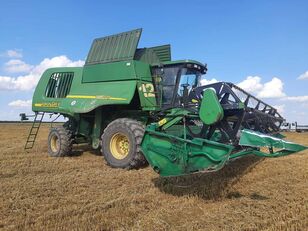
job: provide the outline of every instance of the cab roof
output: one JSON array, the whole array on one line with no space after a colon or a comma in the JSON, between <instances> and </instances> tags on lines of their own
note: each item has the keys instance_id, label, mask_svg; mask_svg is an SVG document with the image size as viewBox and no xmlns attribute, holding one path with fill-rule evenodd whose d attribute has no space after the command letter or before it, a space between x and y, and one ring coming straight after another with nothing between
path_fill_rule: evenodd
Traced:
<instances>
[{"instance_id":1,"label":"cab roof","mask_svg":"<svg viewBox=\"0 0 308 231\"><path fill-rule=\"evenodd\" d=\"M177 64L188 63L195 64L204 68L206 68L206 65L201 63L202 62L199 62L195 60L186 59L184 60L178 60L170 61L162 62L163 65L168 65Z\"/></svg>"}]
</instances>

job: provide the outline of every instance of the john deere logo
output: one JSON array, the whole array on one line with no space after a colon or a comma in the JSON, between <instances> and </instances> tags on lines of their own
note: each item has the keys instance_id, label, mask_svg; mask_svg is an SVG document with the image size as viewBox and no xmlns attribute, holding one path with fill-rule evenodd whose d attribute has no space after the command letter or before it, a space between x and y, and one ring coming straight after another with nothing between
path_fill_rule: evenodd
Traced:
<instances>
[{"instance_id":1,"label":"john deere logo","mask_svg":"<svg viewBox=\"0 0 308 231\"><path fill-rule=\"evenodd\" d=\"M37 107L44 107L51 108L55 108L59 107L59 103L57 102L50 102L46 103L35 103L34 106Z\"/></svg>"}]
</instances>

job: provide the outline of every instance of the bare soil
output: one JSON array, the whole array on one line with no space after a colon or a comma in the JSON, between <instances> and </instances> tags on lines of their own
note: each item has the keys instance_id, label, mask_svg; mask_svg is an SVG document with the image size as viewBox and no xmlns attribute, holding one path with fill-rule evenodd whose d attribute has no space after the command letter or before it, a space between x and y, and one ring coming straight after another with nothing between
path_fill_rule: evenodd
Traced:
<instances>
[{"instance_id":1,"label":"bare soil","mask_svg":"<svg viewBox=\"0 0 308 231\"><path fill-rule=\"evenodd\" d=\"M143 169L130 171L108 167L100 154L85 146L75 147L74 156L62 158L52 158L47 155L47 140L49 125L43 125L40 131L36 145L31 151L25 152L23 148L30 126L29 124L0 124L0 229L5 230L308 230L308 150L297 154L275 159L266 159L250 156L234 161L218 172L198 174L183 177L169 178L161 178L149 167ZM308 133L286 133L289 140L308 145Z\"/></svg>"}]
</instances>

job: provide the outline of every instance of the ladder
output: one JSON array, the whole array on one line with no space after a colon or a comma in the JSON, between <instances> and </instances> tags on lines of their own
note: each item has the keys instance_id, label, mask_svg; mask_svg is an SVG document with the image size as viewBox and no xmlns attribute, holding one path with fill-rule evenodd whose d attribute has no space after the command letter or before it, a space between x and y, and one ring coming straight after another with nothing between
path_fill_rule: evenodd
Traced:
<instances>
[{"instance_id":1,"label":"ladder","mask_svg":"<svg viewBox=\"0 0 308 231\"><path fill-rule=\"evenodd\" d=\"M34 120L28 136L27 139L24 149L32 149L34 145L39 129L44 116L44 112L36 112Z\"/></svg>"}]
</instances>

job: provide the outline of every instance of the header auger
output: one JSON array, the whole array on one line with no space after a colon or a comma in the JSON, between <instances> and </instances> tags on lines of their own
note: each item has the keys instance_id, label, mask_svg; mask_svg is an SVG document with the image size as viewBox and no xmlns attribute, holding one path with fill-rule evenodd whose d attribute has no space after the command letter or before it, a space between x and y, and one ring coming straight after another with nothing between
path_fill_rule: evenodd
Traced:
<instances>
[{"instance_id":1,"label":"header auger","mask_svg":"<svg viewBox=\"0 0 308 231\"><path fill-rule=\"evenodd\" d=\"M200 86L200 80L207 70L207 66L194 60L184 60L172 61L170 45L165 45L147 48L137 48L142 29L131 31L96 39L93 42L84 67L52 68L45 71L34 92L32 110L37 113L53 113L64 116L68 119L65 125L51 129L48 139L48 151L50 156L57 157L70 155L73 143L90 143L94 149L100 148L108 165L120 168L139 168L148 162L156 172L163 176L174 176L203 171L216 171L223 167L229 160L250 154L266 157L279 157L303 150L307 147L282 140L279 131L283 119L277 110L231 83L223 82ZM264 153L264 147L269 151Z\"/></svg>"}]
</instances>

